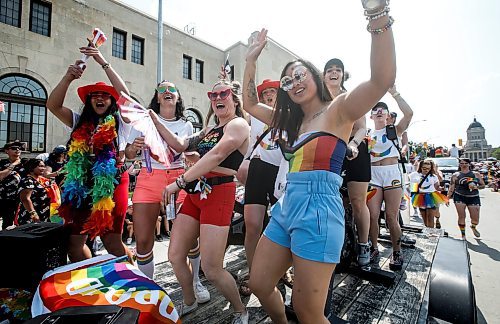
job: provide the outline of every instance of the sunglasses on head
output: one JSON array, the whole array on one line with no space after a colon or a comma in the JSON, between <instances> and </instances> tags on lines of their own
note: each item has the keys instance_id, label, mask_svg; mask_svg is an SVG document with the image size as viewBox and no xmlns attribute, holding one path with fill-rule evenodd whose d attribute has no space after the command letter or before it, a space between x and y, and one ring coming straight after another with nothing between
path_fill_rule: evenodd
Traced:
<instances>
[{"instance_id":1,"label":"sunglasses on head","mask_svg":"<svg viewBox=\"0 0 500 324\"><path fill-rule=\"evenodd\" d=\"M171 93L176 93L177 91L176 87L175 86L167 85L161 85L157 87L156 90L159 94L162 94L166 92L167 91Z\"/></svg>"},{"instance_id":2,"label":"sunglasses on head","mask_svg":"<svg viewBox=\"0 0 500 324\"><path fill-rule=\"evenodd\" d=\"M211 101L216 101L218 97L219 98L222 100L224 100L229 97L230 93L231 95L231 90L229 87L228 89L221 91L218 92L210 91L206 93Z\"/></svg>"},{"instance_id":3,"label":"sunglasses on head","mask_svg":"<svg viewBox=\"0 0 500 324\"><path fill-rule=\"evenodd\" d=\"M111 94L103 92L93 92L95 93L90 93L90 97L94 99L99 97L106 100L111 98Z\"/></svg>"},{"instance_id":4,"label":"sunglasses on head","mask_svg":"<svg viewBox=\"0 0 500 324\"><path fill-rule=\"evenodd\" d=\"M283 91L287 92L293 89L294 83L295 80L299 84L303 82L307 79L307 69L303 66L297 66L292 72L292 76L285 75L285 76L281 78L280 83L280 87Z\"/></svg>"}]
</instances>

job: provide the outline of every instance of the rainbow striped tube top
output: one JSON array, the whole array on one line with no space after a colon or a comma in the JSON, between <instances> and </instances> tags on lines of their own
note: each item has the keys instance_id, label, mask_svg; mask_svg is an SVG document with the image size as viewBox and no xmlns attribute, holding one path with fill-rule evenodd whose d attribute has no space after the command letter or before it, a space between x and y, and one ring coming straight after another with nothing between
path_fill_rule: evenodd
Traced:
<instances>
[{"instance_id":1,"label":"rainbow striped tube top","mask_svg":"<svg viewBox=\"0 0 500 324\"><path fill-rule=\"evenodd\" d=\"M310 132L301 134L292 147L280 140L279 144L284 157L289 163L289 173L296 172L322 170L329 171L334 173L340 175L343 161L346 153L347 145L343 140L332 134L322 131L317 132Z\"/></svg>"}]
</instances>

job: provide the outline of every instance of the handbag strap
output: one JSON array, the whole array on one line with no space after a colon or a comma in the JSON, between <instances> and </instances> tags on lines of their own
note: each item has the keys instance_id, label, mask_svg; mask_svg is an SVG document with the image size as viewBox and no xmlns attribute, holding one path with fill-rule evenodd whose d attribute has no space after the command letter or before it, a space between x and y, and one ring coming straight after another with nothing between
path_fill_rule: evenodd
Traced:
<instances>
[{"instance_id":1,"label":"handbag strap","mask_svg":"<svg viewBox=\"0 0 500 324\"><path fill-rule=\"evenodd\" d=\"M269 128L261 134L258 138L253 147L249 155L247 156L251 156L254 151L257 147L262 141L265 137L271 130L271 128Z\"/></svg>"}]
</instances>

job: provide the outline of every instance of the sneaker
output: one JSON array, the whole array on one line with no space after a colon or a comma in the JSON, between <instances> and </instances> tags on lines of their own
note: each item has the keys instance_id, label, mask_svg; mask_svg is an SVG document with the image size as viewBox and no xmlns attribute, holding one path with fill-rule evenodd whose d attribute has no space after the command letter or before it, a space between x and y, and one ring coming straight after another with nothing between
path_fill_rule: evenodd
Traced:
<instances>
[{"instance_id":1,"label":"sneaker","mask_svg":"<svg viewBox=\"0 0 500 324\"><path fill-rule=\"evenodd\" d=\"M197 283L193 285L194 291L195 296L198 303L202 304L208 302L210 299L210 294L207 288L200 283L202 282L197 282Z\"/></svg>"},{"instance_id":2,"label":"sneaker","mask_svg":"<svg viewBox=\"0 0 500 324\"><path fill-rule=\"evenodd\" d=\"M438 217L437 219L436 217L435 222L435 228L437 229L441 229L441 224Z\"/></svg>"},{"instance_id":3,"label":"sneaker","mask_svg":"<svg viewBox=\"0 0 500 324\"><path fill-rule=\"evenodd\" d=\"M401 270L403 265L403 256L401 252L399 251L394 251L391 256L389 266L390 269L394 271L397 270Z\"/></svg>"},{"instance_id":4,"label":"sneaker","mask_svg":"<svg viewBox=\"0 0 500 324\"><path fill-rule=\"evenodd\" d=\"M233 313L233 319L231 323L234 324L248 324L249 316L248 310L244 312L237 312Z\"/></svg>"},{"instance_id":5,"label":"sneaker","mask_svg":"<svg viewBox=\"0 0 500 324\"><path fill-rule=\"evenodd\" d=\"M156 240L158 242L162 242L163 241L163 237L160 235L156 235L155 241Z\"/></svg>"},{"instance_id":6,"label":"sneaker","mask_svg":"<svg viewBox=\"0 0 500 324\"><path fill-rule=\"evenodd\" d=\"M358 243L359 252L358 257L358 265L362 267L370 263L370 244L368 243Z\"/></svg>"},{"instance_id":7,"label":"sneaker","mask_svg":"<svg viewBox=\"0 0 500 324\"><path fill-rule=\"evenodd\" d=\"M171 233L172 232L168 231L166 233L167 238L170 238L171 237Z\"/></svg>"},{"instance_id":8,"label":"sneaker","mask_svg":"<svg viewBox=\"0 0 500 324\"><path fill-rule=\"evenodd\" d=\"M479 238L480 237L480 233L477 229L477 228L471 226L472 231L475 237Z\"/></svg>"},{"instance_id":9,"label":"sneaker","mask_svg":"<svg viewBox=\"0 0 500 324\"><path fill-rule=\"evenodd\" d=\"M407 204L405 199L403 198L400 203L400 205L399 209L402 211L406 210L407 208Z\"/></svg>"},{"instance_id":10,"label":"sneaker","mask_svg":"<svg viewBox=\"0 0 500 324\"><path fill-rule=\"evenodd\" d=\"M127 238L126 243L128 245L130 245L132 242L132 238Z\"/></svg>"},{"instance_id":11,"label":"sneaker","mask_svg":"<svg viewBox=\"0 0 500 324\"><path fill-rule=\"evenodd\" d=\"M181 317L192 312L198 308L198 303L196 300L192 305L188 305L183 301L181 306L179 310L178 309L179 317Z\"/></svg>"},{"instance_id":12,"label":"sneaker","mask_svg":"<svg viewBox=\"0 0 500 324\"><path fill-rule=\"evenodd\" d=\"M380 259L380 254L378 249L371 249L370 259L370 263L378 263Z\"/></svg>"}]
</instances>

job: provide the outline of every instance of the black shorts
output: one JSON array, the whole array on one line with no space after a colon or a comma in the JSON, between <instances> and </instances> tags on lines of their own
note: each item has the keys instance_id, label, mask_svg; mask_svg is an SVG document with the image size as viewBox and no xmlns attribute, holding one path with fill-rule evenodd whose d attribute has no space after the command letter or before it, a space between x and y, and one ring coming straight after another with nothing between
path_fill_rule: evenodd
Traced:
<instances>
[{"instance_id":1,"label":"black shorts","mask_svg":"<svg viewBox=\"0 0 500 324\"><path fill-rule=\"evenodd\" d=\"M245 196L244 201L245 205L256 204L266 206L270 204L273 205L277 200L274 194L275 183L279 168L279 167L263 161L259 158L252 158L249 165L247 181L245 187Z\"/></svg>"},{"instance_id":2,"label":"black shorts","mask_svg":"<svg viewBox=\"0 0 500 324\"><path fill-rule=\"evenodd\" d=\"M352 160L344 159L343 163L342 174L345 174L344 178L344 182L347 183L352 181L361 182L370 182L371 178L371 161L366 140L363 140L358 147L359 154L356 158Z\"/></svg>"},{"instance_id":3,"label":"black shorts","mask_svg":"<svg viewBox=\"0 0 500 324\"><path fill-rule=\"evenodd\" d=\"M454 203L459 203L464 204L467 206L481 206L480 199L480 197L478 196L466 196L456 193L453 194L453 199Z\"/></svg>"}]
</instances>

